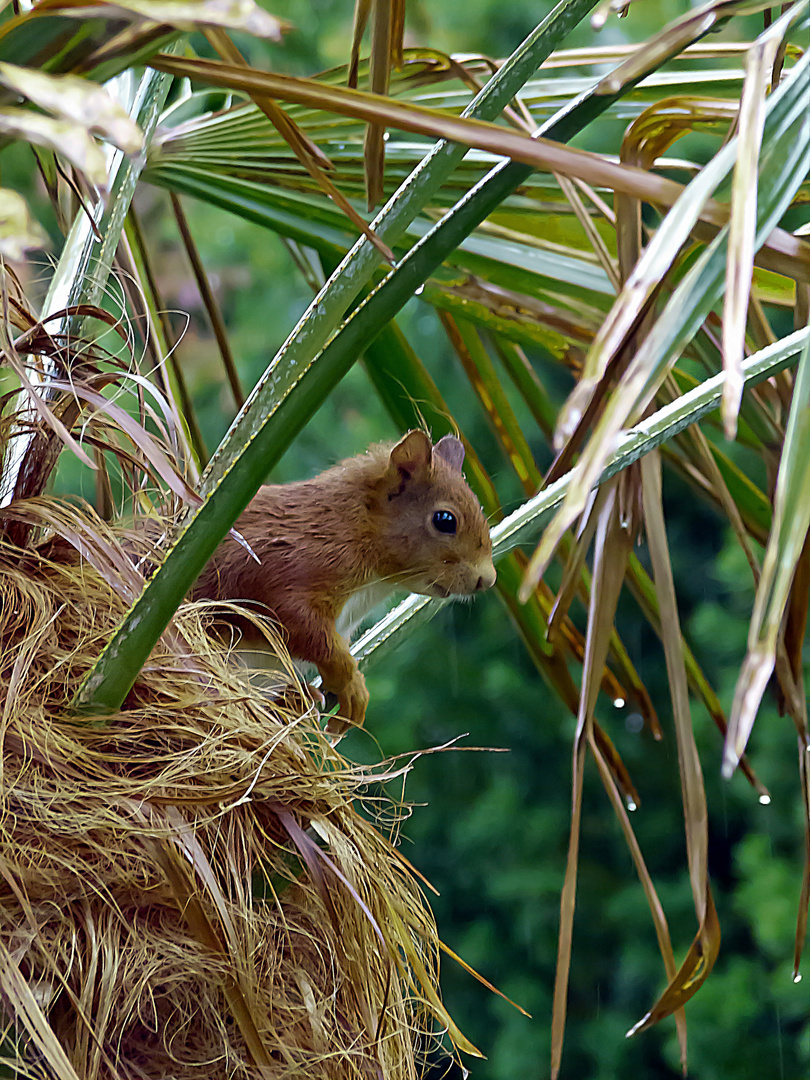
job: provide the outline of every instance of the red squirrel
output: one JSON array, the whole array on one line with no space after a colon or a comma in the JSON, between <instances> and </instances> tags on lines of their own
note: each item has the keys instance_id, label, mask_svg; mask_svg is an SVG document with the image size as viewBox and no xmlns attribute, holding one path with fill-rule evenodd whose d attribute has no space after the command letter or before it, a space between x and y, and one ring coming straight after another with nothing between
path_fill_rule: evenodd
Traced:
<instances>
[{"instance_id":1,"label":"red squirrel","mask_svg":"<svg viewBox=\"0 0 810 1080\"><path fill-rule=\"evenodd\" d=\"M458 438L446 435L433 446L424 431L414 429L394 445L378 444L307 481L262 487L234 525L260 561L259 565L232 535L220 545L195 586L194 598L255 601L284 628L291 657L315 664L322 678L322 688L338 697L340 719L362 725L369 697L363 677L342 633L350 634L370 609L398 586L431 597L468 596L493 586L496 578L489 530L483 511L461 473L465 449Z\"/></svg>"}]
</instances>

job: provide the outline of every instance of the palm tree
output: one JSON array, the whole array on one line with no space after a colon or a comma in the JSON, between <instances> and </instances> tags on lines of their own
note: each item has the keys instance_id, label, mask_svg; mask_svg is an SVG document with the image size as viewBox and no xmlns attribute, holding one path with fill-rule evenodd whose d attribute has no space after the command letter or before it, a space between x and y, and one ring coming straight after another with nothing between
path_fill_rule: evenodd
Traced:
<instances>
[{"instance_id":1,"label":"palm tree","mask_svg":"<svg viewBox=\"0 0 810 1080\"><path fill-rule=\"evenodd\" d=\"M300 428L361 355L378 397L402 429L426 423L436 436L461 427L395 318L415 292L431 306L527 499L508 517L479 455L467 439L468 478L493 523L499 593L545 682L577 717L569 861L562 896L551 1073L560 1069L574 906L584 759L590 752L619 819L650 905L668 984L637 1030L674 1013L685 1056L684 1004L710 974L720 941L707 870L707 809L689 710L690 690L725 735L724 772L742 768L762 801L768 797L743 752L770 676L798 732L805 821L810 821L801 653L806 617L810 501L804 492L810 254L801 222L810 166L808 0L797 0L774 19L761 3L713 0L632 47L561 49L567 33L591 15L595 0L562 0L504 63L459 60L404 46L401 8L375 4L368 61L360 57L365 8L359 5L350 64L307 80L251 67L229 37L232 28L277 37L279 23L257 8L224 18L203 2L183 8L143 0L76 19L54 2L8 17L0 34L0 78L8 102L24 97L32 108L0 110L7 137L28 140L67 235L40 309L6 268L4 355L20 394L8 400L3 429L3 618L8 845L2 940L8 1062L33 1075L169 1075L250 1070L353 1074L360 1059L388 1075L411 1075L435 1025L465 1052L476 1053L443 1009L435 987L436 932L407 863L353 805L370 777L338 756L304 695L273 706L247 688L203 630L204 609L181 603L198 573ZM664 643L676 729L696 936L681 966L627 812L637 801L632 779L595 713L598 689L635 703L656 733L656 710L613 624L622 583ZM725 513L758 582L748 647L729 721L680 631L661 500L661 461ZM274 231L287 243L319 291L247 399L180 198L191 195ZM130 203L139 184L168 188L240 413L208 462L158 293L150 243ZM98 475L95 511L68 506L42 494L64 444ZM363 662L381 655L441 602L412 596L355 645ZM4 192L9 214L0 242L8 259L40 242L41 232L16 193ZM717 439L719 407L723 431L763 458L773 482L762 491ZM574 390L559 409L537 374L552 363L574 376ZM148 326L149 374L134 370L127 317ZM697 131L714 140L706 161L669 156L674 142ZM111 528L116 502L137 517L160 515L166 530ZM761 10L768 16L756 41L734 41L737 21ZM556 455L544 476L529 445L540 434ZM794 957L798 972L810 883L806 868ZM106 282L117 268L128 291L116 314ZM575 597L589 607L584 637L568 614ZM632 551L643 529L652 575ZM562 567L556 592L542 578L553 561ZM103 156L96 134L120 147ZM190 23L199 34L177 50ZM518 548L540 540L530 559Z\"/></svg>"}]
</instances>

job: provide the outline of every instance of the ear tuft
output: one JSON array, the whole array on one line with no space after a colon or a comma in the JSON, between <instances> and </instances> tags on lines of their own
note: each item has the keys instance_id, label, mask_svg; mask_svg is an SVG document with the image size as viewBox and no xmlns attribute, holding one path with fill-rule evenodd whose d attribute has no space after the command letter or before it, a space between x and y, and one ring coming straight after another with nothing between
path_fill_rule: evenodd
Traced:
<instances>
[{"instance_id":1,"label":"ear tuft","mask_svg":"<svg viewBox=\"0 0 810 1080\"><path fill-rule=\"evenodd\" d=\"M433 448L433 452L455 471L461 472L464 460L465 454L464 446L460 439L453 435L446 435L437 442Z\"/></svg>"},{"instance_id":2,"label":"ear tuft","mask_svg":"<svg viewBox=\"0 0 810 1080\"><path fill-rule=\"evenodd\" d=\"M422 430L413 430L404 436L391 450L389 458L390 467L404 477L424 477L431 469L433 449L429 438Z\"/></svg>"}]
</instances>

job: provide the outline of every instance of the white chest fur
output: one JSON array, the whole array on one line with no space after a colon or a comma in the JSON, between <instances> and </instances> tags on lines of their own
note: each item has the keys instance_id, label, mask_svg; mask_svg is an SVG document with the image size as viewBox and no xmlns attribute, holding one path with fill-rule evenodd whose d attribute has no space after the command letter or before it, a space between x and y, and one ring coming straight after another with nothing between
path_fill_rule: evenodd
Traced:
<instances>
[{"instance_id":1,"label":"white chest fur","mask_svg":"<svg viewBox=\"0 0 810 1080\"><path fill-rule=\"evenodd\" d=\"M389 597L396 587L393 583L379 579L372 579L352 596L344 606L337 620L336 625L338 633L347 640L351 640L352 635L372 609Z\"/></svg>"},{"instance_id":2,"label":"white chest fur","mask_svg":"<svg viewBox=\"0 0 810 1080\"><path fill-rule=\"evenodd\" d=\"M396 587L393 583L374 578L354 594L344 606L336 622L337 631L348 642L366 616L379 604L389 597ZM289 677L272 650L237 647L235 654L239 662L250 670L252 680L263 689L275 691L289 682ZM303 679L310 681L318 675L314 664L294 658L293 665Z\"/></svg>"}]
</instances>

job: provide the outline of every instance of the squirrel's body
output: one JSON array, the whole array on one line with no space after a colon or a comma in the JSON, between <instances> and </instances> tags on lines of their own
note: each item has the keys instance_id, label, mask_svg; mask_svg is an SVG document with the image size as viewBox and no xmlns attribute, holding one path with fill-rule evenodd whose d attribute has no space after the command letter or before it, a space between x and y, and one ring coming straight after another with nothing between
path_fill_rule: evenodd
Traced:
<instances>
[{"instance_id":1,"label":"squirrel's body","mask_svg":"<svg viewBox=\"0 0 810 1080\"><path fill-rule=\"evenodd\" d=\"M480 506L460 473L464 450L458 440L448 436L433 447L424 432L413 431L394 446L373 446L368 452L346 460L309 481L262 487L234 526L258 558L259 563L231 536L221 544L195 586L194 597L251 602L283 626L291 656L317 665L325 690L336 693L343 718L362 723L367 699L364 680L340 632L349 634L368 610L398 586L432 596L468 595L489 587L495 580L488 527Z\"/></svg>"}]
</instances>

